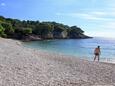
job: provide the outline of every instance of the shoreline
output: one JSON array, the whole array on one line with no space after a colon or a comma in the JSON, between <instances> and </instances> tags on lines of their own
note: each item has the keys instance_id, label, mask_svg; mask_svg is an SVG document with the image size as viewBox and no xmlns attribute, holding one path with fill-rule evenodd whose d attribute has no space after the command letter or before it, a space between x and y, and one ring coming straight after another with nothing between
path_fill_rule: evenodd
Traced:
<instances>
[{"instance_id":1,"label":"shoreline","mask_svg":"<svg viewBox=\"0 0 115 86\"><path fill-rule=\"evenodd\" d=\"M24 47L28 48L35 49L35 50L41 50L41 51L44 51L48 53L52 53L52 54L60 54L60 55L65 55L65 56L73 57L73 58L78 58L79 57L80 59L88 60L88 61L93 61L94 58L94 54L90 54L90 55L85 55L86 54L82 55L82 54L80 54L79 55L77 54L77 55L73 53L72 55L71 53L67 53L67 52L59 52L59 51L55 51L51 49L50 51L49 49L39 48L39 47L36 48L36 47L33 47L31 45L30 46L28 46L28 44L29 42L22 42ZM114 57L106 58L106 56L102 56L102 55L100 56L100 61L99 62L106 62L106 63L112 63L115 64L115 58ZM55 40L57 40L56 38ZM61 40L61 39L60 40ZM62 39L63 40L63 39ZM48 41L49 41L49 40ZM31 41L32 42L32 41ZM26 43L27 43L27 44ZM31 46L31 47L30 46Z\"/></svg>"},{"instance_id":2,"label":"shoreline","mask_svg":"<svg viewBox=\"0 0 115 86\"><path fill-rule=\"evenodd\" d=\"M99 62L95 62L72 57L60 54L55 54L46 52L41 50L37 50L29 48L24 47L21 43L20 41L10 39L6 39L0 38L0 85L3 86L46 86L83 86L108 85L114 86L115 84L115 64L109 63Z\"/></svg>"}]
</instances>

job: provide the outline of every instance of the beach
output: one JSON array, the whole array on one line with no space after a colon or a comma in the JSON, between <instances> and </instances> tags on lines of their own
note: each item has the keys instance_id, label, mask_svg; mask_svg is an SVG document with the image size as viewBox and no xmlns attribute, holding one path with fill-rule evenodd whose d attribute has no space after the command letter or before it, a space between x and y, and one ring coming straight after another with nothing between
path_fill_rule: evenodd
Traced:
<instances>
[{"instance_id":1,"label":"beach","mask_svg":"<svg viewBox=\"0 0 115 86\"><path fill-rule=\"evenodd\" d=\"M69 56L56 53L51 53L41 50L37 50L29 48L24 47L21 43L20 41L10 39L6 39L0 38L0 86L114 86L115 84L115 64L109 63L99 62L95 62Z\"/></svg>"}]
</instances>

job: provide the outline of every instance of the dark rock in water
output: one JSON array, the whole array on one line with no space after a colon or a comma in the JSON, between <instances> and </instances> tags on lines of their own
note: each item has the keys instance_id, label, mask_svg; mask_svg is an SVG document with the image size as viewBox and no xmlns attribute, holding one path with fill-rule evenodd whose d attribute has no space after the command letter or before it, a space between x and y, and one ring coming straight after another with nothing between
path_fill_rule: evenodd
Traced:
<instances>
[{"instance_id":1,"label":"dark rock in water","mask_svg":"<svg viewBox=\"0 0 115 86\"><path fill-rule=\"evenodd\" d=\"M23 36L22 41L37 41L42 40L39 36L35 35L26 35L28 36Z\"/></svg>"},{"instance_id":2,"label":"dark rock in water","mask_svg":"<svg viewBox=\"0 0 115 86\"><path fill-rule=\"evenodd\" d=\"M82 39L89 38L93 38L88 36L87 36L83 34L71 34L67 37L70 39Z\"/></svg>"},{"instance_id":3,"label":"dark rock in water","mask_svg":"<svg viewBox=\"0 0 115 86\"><path fill-rule=\"evenodd\" d=\"M42 38L40 36L36 35L30 35L24 36L20 39L25 42L30 41L39 41L47 39L80 39L93 38L88 36L87 36L83 34L75 35L69 37L68 38L66 33L65 35L63 31L62 33L58 34L57 34L54 36L50 36L50 35L46 37Z\"/></svg>"}]
</instances>

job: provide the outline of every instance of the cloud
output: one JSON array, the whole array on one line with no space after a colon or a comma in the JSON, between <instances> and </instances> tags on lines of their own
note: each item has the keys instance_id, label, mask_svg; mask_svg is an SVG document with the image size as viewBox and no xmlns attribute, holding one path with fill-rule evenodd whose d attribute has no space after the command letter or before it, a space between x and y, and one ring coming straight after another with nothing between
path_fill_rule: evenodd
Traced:
<instances>
[{"instance_id":1,"label":"cloud","mask_svg":"<svg viewBox=\"0 0 115 86\"><path fill-rule=\"evenodd\" d=\"M108 13L99 11L95 11L90 13L93 15L102 16L108 15L106 14Z\"/></svg>"},{"instance_id":2,"label":"cloud","mask_svg":"<svg viewBox=\"0 0 115 86\"><path fill-rule=\"evenodd\" d=\"M6 6L6 4L5 3L1 3L0 5L2 6Z\"/></svg>"},{"instance_id":3,"label":"cloud","mask_svg":"<svg viewBox=\"0 0 115 86\"><path fill-rule=\"evenodd\" d=\"M110 29L115 29L115 21L111 21L111 22L104 23L104 24L100 26L101 28Z\"/></svg>"},{"instance_id":4,"label":"cloud","mask_svg":"<svg viewBox=\"0 0 115 86\"><path fill-rule=\"evenodd\" d=\"M114 19L110 18L110 16L113 17L115 17L115 12L110 13L110 14L106 12L96 11L92 11L94 12L82 13L58 13L55 15L62 16L66 16L78 18L90 20L95 20L93 21L98 20L106 21L111 20L112 20Z\"/></svg>"},{"instance_id":5,"label":"cloud","mask_svg":"<svg viewBox=\"0 0 115 86\"><path fill-rule=\"evenodd\" d=\"M109 20L107 19L102 17L102 15L106 15L104 13L94 12L90 13L78 13L73 15L77 17L78 16L80 18L90 20Z\"/></svg>"}]
</instances>

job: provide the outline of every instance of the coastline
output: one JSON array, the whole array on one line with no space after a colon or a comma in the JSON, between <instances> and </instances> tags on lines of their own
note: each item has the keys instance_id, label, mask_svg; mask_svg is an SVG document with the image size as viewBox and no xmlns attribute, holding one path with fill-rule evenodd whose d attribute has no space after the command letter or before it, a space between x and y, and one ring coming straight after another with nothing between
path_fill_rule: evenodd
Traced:
<instances>
[{"instance_id":1,"label":"coastline","mask_svg":"<svg viewBox=\"0 0 115 86\"><path fill-rule=\"evenodd\" d=\"M110 63L98 62L94 62L81 59L77 58L72 58L72 57L59 54L50 53L40 50L36 50L24 47L23 46L20 41L10 39L6 39L0 38L0 85L3 86L46 86L85 86L108 85L114 86L115 84L115 64Z\"/></svg>"}]
</instances>

